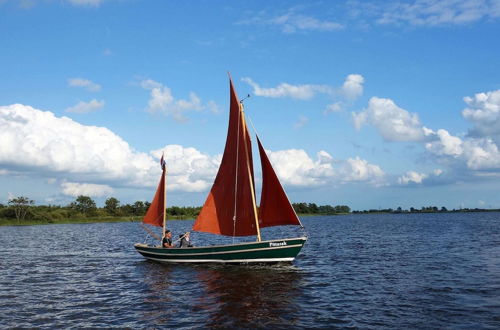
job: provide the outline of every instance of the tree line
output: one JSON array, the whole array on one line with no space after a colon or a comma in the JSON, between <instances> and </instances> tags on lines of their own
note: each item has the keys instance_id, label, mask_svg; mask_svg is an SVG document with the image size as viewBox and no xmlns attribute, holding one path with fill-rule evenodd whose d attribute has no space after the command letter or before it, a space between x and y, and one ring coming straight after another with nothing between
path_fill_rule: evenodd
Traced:
<instances>
[{"instance_id":1,"label":"tree line","mask_svg":"<svg viewBox=\"0 0 500 330\"><path fill-rule=\"evenodd\" d=\"M106 199L103 207L97 207L95 201L89 196L80 195L72 202L65 206L55 205L35 205L34 201L24 196L16 197L9 200L7 205L0 204L0 218L7 219L15 219L19 222L27 220L50 222L67 219L96 218L102 218L102 219L119 217L140 218L145 214L150 205L150 202L137 201L131 204L122 204L117 198L113 197ZM351 213L350 207L343 205L332 206L330 205L318 205L314 203L293 203L292 205L296 212L300 214L325 215L340 214ZM184 207L172 206L167 208L167 218L188 219L196 218L201 211L201 207L183 206Z\"/></svg>"},{"instance_id":2,"label":"tree line","mask_svg":"<svg viewBox=\"0 0 500 330\"><path fill-rule=\"evenodd\" d=\"M0 204L0 219L17 220L19 223L26 220L45 222L54 222L58 220L85 219L93 219L128 218L138 220L143 217L150 205L150 202L137 201L132 204L122 204L117 198L113 197L106 199L104 206L99 208L91 197L80 195L72 202L66 206L50 205L35 205L34 201L24 196L16 197L9 200L7 205ZM428 206L418 209L413 207L406 209L399 207L395 209L389 208L385 209L351 210L349 206L343 205L331 206L333 205L318 205L314 203L305 203L293 203L292 205L296 213L304 215L325 215L371 213L425 213L448 212L471 212L500 211L500 209L463 208L450 210L443 206L439 208L435 206ZM166 209L168 218L183 219L192 219L197 217L201 210L201 207L187 207L171 206Z\"/></svg>"},{"instance_id":3,"label":"tree line","mask_svg":"<svg viewBox=\"0 0 500 330\"><path fill-rule=\"evenodd\" d=\"M0 218L21 221L28 220L46 222L51 222L66 219L74 219L97 218L102 219L122 217L135 218L142 218L150 206L150 202L137 201L132 204L122 204L117 198L111 197L106 200L103 207L97 207L95 201L89 196L80 195L72 202L66 206L52 205L34 205L34 201L24 196L16 197L9 200L7 205L0 204ZM199 213L202 207L184 207L172 206L167 209L167 216L177 218L195 218Z\"/></svg>"}]
</instances>

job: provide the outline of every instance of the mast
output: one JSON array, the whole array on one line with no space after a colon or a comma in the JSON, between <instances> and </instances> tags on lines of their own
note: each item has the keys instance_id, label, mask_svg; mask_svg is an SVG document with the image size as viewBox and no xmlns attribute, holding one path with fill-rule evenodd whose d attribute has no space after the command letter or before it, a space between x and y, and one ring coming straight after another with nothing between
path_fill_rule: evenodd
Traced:
<instances>
[{"instance_id":1,"label":"mast","mask_svg":"<svg viewBox=\"0 0 500 330\"><path fill-rule=\"evenodd\" d=\"M254 183L253 180L249 180L249 185L250 185L252 205L254 213L254 216L257 234L257 241L260 242L261 240L260 228L258 218L257 207L256 205ZM247 134L246 133L246 128L247 128L244 116L244 109L243 104L244 103L240 102L240 111L241 115L242 127L244 131L243 133L245 152L248 156L248 150L246 138ZM247 169L249 177L253 178L251 169L249 161L249 157L246 157L247 161Z\"/></svg>"},{"instance_id":2,"label":"mast","mask_svg":"<svg viewBox=\"0 0 500 330\"><path fill-rule=\"evenodd\" d=\"M162 240L164 236L165 238L166 226L166 209L167 205L166 188L166 162L164 161L164 157L162 153L161 164L164 178L163 183L163 191L164 195L163 206L163 223Z\"/></svg>"}]
</instances>

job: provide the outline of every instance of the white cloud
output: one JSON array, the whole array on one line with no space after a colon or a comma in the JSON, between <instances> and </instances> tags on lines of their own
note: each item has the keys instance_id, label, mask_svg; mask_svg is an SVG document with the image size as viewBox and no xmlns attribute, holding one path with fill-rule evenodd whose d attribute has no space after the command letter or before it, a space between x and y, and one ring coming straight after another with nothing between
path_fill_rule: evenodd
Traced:
<instances>
[{"instance_id":1,"label":"white cloud","mask_svg":"<svg viewBox=\"0 0 500 330\"><path fill-rule=\"evenodd\" d=\"M310 158L304 150L300 149L287 149L289 150L273 151L266 150L269 158L272 163L275 170L282 183L285 184L300 186L313 186L325 184L334 174L332 164L333 158L327 153L323 151L319 153L316 161Z\"/></svg>"},{"instance_id":2,"label":"white cloud","mask_svg":"<svg viewBox=\"0 0 500 330\"><path fill-rule=\"evenodd\" d=\"M146 154L134 151L126 142L105 127L85 126L66 117L57 117L51 112L38 110L31 107L19 104L0 107L0 163L3 167L30 172L34 170L41 174L45 173L49 177L54 177L56 173L70 181L83 180L90 183L111 182L117 182L125 186L133 186L154 185L152 178L153 169L156 165L152 158Z\"/></svg>"},{"instance_id":3,"label":"white cloud","mask_svg":"<svg viewBox=\"0 0 500 330\"><path fill-rule=\"evenodd\" d=\"M266 151L280 180L285 184L299 186L315 186L342 183L366 182L375 185L379 185L383 183L384 173L379 166L371 164L364 160L358 157L345 160L334 160L332 156L324 151L318 152L314 161L303 149L290 149L279 151Z\"/></svg>"},{"instance_id":4,"label":"white cloud","mask_svg":"<svg viewBox=\"0 0 500 330\"><path fill-rule=\"evenodd\" d=\"M423 173L418 173L414 171L408 171L407 173L399 178L398 179L398 183L401 184L406 184L404 185L411 183L419 184L423 183L424 179L428 178L428 175Z\"/></svg>"},{"instance_id":5,"label":"white cloud","mask_svg":"<svg viewBox=\"0 0 500 330\"><path fill-rule=\"evenodd\" d=\"M92 101L86 102L80 101L80 102L73 106L66 109L67 112L77 113L81 114L93 112L98 110L104 107L105 103L103 100L99 101L95 99L90 100Z\"/></svg>"},{"instance_id":6,"label":"white cloud","mask_svg":"<svg viewBox=\"0 0 500 330\"><path fill-rule=\"evenodd\" d=\"M252 14L250 19L244 19L237 24L246 25L276 26L280 28L283 33L290 34L298 32L318 31L329 32L343 29L345 25L329 20L322 20L312 16L298 13L293 8L284 14L272 17L268 16L262 13L258 13Z\"/></svg>"},{"instance_id":7,"label":"white cloud","mask_svg":"<svg viewBox=\"0 0 500 330\"><path fill-rule=\"evenodd\" d=\"M69 86L74 87L81 87L87 89L87 90L92 92L96 92L101 90L101 86L89 80L81 78L69 78L68 81Z\"/></svg>"},{"instance_id":8,"label":"white cloud","mask_svg":"<svg viewBox=\"0 0 500 330\"><path fill-rule=\"evenodd\" d=\"M14 172L37 176L52 184L63 182L60 186L64 194L74 196L82 194L92 196L101 196L108 195L118 188L155 188L161 172L158 160L164 151L168 173L168 190L173 191L201 192L209 189L216 175L222 155L213 156L205 154L193 148L188 148L178 145L168 145L149 154L133 150L125 141L107 128L83 125L66 117L57 117L52 112L39 110L20 104L0 107L0 165L3 175L10 175ZM303 150L291 149L267 153L284 184L303 186L314 186L339 183L364 182L375 184L380 181L384 174L379 167L359 158L344 160L335 160L325 151L318 152L314 160Z\"/></svg>"},{"instance_id":9,"label":"white cloud","mask_svg":"<svg viewBox=\"0 0 500 330\"><path fill-rule=\"evenodd\" d=\"M243 81L250 85L253 89L253 94L260 96L274 98L284 98L288 97L293 99L306 100L312 99L314 97L318 94L323 94L331 97L342 96L351 102L363 94L363 89L364 77L358 74L349 74L346 78L342 86L338 88L333 87L328 85L312 84L295 85L287 83L280 83L277 87L263 88L249 77L242 78ZM329 112L333 109L342 105L338 102L328 106L326 111Z\"/></svg>"},{"instance_id":10,"label":"white cloud","mask_svg":"<svg viewBox=\"0 0 500 330\"><path fill-rule=\"evenodd\" d=\"M61 186L63 194L70 196L76 197L80 195L83 195L91 197L99 197L108 196L112 195L114 191L111 187L107 185L97 184L79 183L71 182L62 182Z\"/></svg>"},{"instance_id":11,"label":"white cloud","mask_svg":"<svg viewBox=\"0 0 500 330\"><path fill-rule=\"evenodd\" d=\"M438 140L426 143L424 148L435 155L459 160L464 163L468 169L475 170L495 170L500 169L500 153L497 144L490 138L479 138L469 137L463 140L458 137L452 136L444 129L439 129L437 133Z\"/></svg>"},{"instance_id":12,"label":"white cloud","mask_svg":"<svg viewBox=\"0 0 500 330\"><path fill-rule=\"evenodd\" d=\"M463 152L463 144L461 139L457 137L449 135L449 132L443 129L439 129L435 134L438 138L438 140L426 143L425 146L426 149L434 154L439 155L446 155L456 157L460 156Z\"/></svg>"},{"instance_id":13,"label":"white cloud","mask_svg":"<svg viewBox=\"0 0 500 330\"><path fill-rule=\"evenodd\" d=\"M326 115L332 113L334 113L341 112L343 107L342 104L342 102L335 102L335 103L327 105L326 108L323 113Z\"/></svg>"},{"instance_id":14,"label":"white cloud","mask_svg":"<svg viewBox=\"0 0 500 330\"><path fill-rule=\"evenodd\" d=\"M312 85L308 84L304 85L293 85L286 83L282 83L276 87L272 88L262 88L250 78L246 77L241 79L248 84L253 87L253 93L258 96L277 98L289 97L294 99L307 100L312 98L318 93L325 93L329 94L332 90L330 86L324 85Z\"/></svg>"},{"instance_id":15,"label":"white cloud","mask_svg":"<svg viewBox=\"0 0 500 330\"><path fill-rule=\"evenodd\" d=\"M210 188L217 173L221 161L222 155L211 156L202 153L194 148L186 148L179 145L168 145L163 148L150 152L155 158L160 159L163 152L165 158L168 176L168 189L195 192L205 191Z\"/></svg>"},{"instance_id":16,"label":"white cloud","mask_svg":"<svg viewBox=\"0 0 500 330\"><path fill-rule=\"evenodd\" d=\"M386 5L381 7L380 17L376 20L378 24L407 24L417 26L463 25L478 21L482 19L495 18L500 17L500 7L497 0L417 0L410 3L398 1L390 2Z\"/></svg>"},{"instance_id":17,"label":"white cloud","mask_svg":"<svg viewBox=\"0 0 500 330\"><path fill-rule=\"evenodd\" d=\"M465 160L468 168L475 170L487 170L500 169L500 153L498 147L492 139L488 138L484 138L476 139L472 138L464 141L464 148L463 157Z\"/></svg>"},{"instance_id":18,"label":"white cloud","mask_svg":"<svg viewBox=\"0 0 500 330\"><path fill-rule=\"evenodd\" d=\"M425 180L425 184L440 182L446 182L446 178L442 178L444 171L441 169L434 169L431 173L425 174L427 173L419 173L415 171L408 171L397 180L400 185L423 185Z\"/></svg>"},{"instance_id":19,"label":"white cloud","mask_svg":"<svg viewBox=\"0 0 500 330\"><path fill-rule=\"evenodd\" d=\"M275 25L281 27L282 32L287 34L291 34L300 31L331 31L343 29L344 27L342 24L331 21L322 21L316 18L309 16L298 14L292 13L288 13L283 15L267 20L266 24Z\"/></svg>"},{"instance_id":20,"label":"white cloud","mask_svg":"<svg viewBox=\"0 0 500 330\"><path fill-rule=\"evenodd\" d=\"M352 100L356 99L360 96L361 96L363 92L363 88L364 78L362 75L356 74L351 74L349 75L348 75L341 89L341 94L343 94L347 99Z\"/></svg>"},{"instance_id":21,"label":"white cloud","mask_svg":"<svg viewBox=\"0 0 500 330\"><path fill-rule=\"evenodd\" d=\"M386 141L423 141L429 130L422 126L416 113L411 113L397 106L391 99L372 97L369 101L368 107L362 111L357 113L351 113L355 127L359 130L364 124L372 124Z\"/></svg>"},{"instance_id":22,"label":"white cloud","mask_svg":"<svg viewBox=\"0 0 500 330\"><path fill-rule=\"evenodd\" d=\"M51 112L38 110L28 106L16 104L15 105L0 107L0 167L6 169L5 175L9 174L8 169L29 174L35 172L40 176L44 176L53 183L57 178L66 182L61 186L67 194L81 194L84 189L95 190L94 195L98 192L101 186L112 187L127 187L140 188L156 186L161 172L159 160L164 150L168 171L168 189L183 191L207 191L214 179L221 160L221 155L211 156L204 154L193 148L187 148L177 145L168 145L161 149L153 151L149 154L135 151L121 138L106 128L82 125L66 117L57 117Z\"/></svg>"},{"instance_id":23,"label":"white cloud","mask_svg":"<svg viewBox=\"0 0 500 330\"><path fill-rule=\"evenodd\" d=\"M342 164L341 170L338 176L341 181L345 183L350 182L368 182L372 184L377 186L382 184L385 174L381 168L377 165L370 164L365 160L358 157L348 159Z\"/></svg>"},{"instance_id":24,"label":"white cloud","mask_svg":"<svg viewBox=\"0 0 500 330\"><path fill-rule=\"evenodd\" d=\"M141 87L150 91L150 97L147 110L152 113L161 113L168 116L172 116L177 122L183 122L187 120L184 114L188 111L200 111L207 108L214 113L218 110L217 106L214 101L210 101L205 105L202 104L200 99L194 92L190 92L189 100L179 99L175 99L172 94L170 88L150 79L141 81Z\"/></svg>"},{"instance_id":25,"label":"white cloud","mask_svg":"<svg viewBox=\"0 0 500 330\"><path fill-rule=\"evenodd\" d=\"M97 7L106 0L65 0L68 2L72 4L73 5L78 6Z\"/></svg>"},{"instance_id":26,"label":"white cloud","mask_svg":"<svg viewBox=\"0 0 500 330\"><path fill-rule=\"evenodd\" d=\"M468 106L462 112L463 117L474 124L474 126L470 133L473 136L485 137L487 136L500 135L500 90L496 90L485 93L478 93L473 97L464 97L464 100Z\"/></svg>"}]
</instances>

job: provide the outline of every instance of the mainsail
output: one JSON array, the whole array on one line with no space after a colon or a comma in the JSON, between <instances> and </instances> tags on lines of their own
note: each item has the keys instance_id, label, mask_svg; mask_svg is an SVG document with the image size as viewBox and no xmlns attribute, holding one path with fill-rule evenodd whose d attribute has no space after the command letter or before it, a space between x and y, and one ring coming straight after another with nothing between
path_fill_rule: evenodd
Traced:
<instances>
[{"instance_id":1,"label":"mainsail","mask_svg":"<svg viewBox=\"0 0 500 330\"><path fill-rule=\"evenodd\" d=\"M248 236L257 234L253 167L251 142L244 116L238 97L230 79L230 111L228 133L222 161L213 185L200 213L193 226L193 230L228 236Z\"/></svg>"},{"instance_id":2,"label":"mainsail","mask_svg":"<svg viewBox=\"0 0 500 330\"><path fill-rule=\"evenodd\" d=\"M220 167L211 190L202 209L193 226L193 230L228 236L244 236L257 235L260 241L259 227L267 227L281 225L301 225L299 220L282 187L260 142L257 137L262 167L263 183L259 215L256 208L251 142L246 123L243 109L240 103L231 80L230 81L230 109L228 133L224 152Z\"/></svg>"}]
</instances>

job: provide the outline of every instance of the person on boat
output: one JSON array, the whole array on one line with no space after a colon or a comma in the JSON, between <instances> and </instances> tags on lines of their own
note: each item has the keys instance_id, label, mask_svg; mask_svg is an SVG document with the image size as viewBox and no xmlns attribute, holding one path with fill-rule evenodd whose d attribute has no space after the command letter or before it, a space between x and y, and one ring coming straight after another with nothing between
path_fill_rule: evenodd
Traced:
<instances>
[{"instance_id":1,"label":"person on boat","mask_svg":"<svg viewBox=\"0 0 500 330\"><path fill-rule=\"evenodd\" d=\"M179 245L180 248L191 247L193 247L190 242L190 232L187 232L184 234L179 235L180 242Z\"/></svg>"},{"instance_id":2,"label":"person on boat","mask_svg":"<svg viewBox=\"0 0 500 330\"><path fill-rule=\"evenodd\" d=\"M162 247L166 248L170 248L174 247L172 243L172 234L170 230L166 230L165 235L162 240Z\"/></svg>"}]
</instances>

